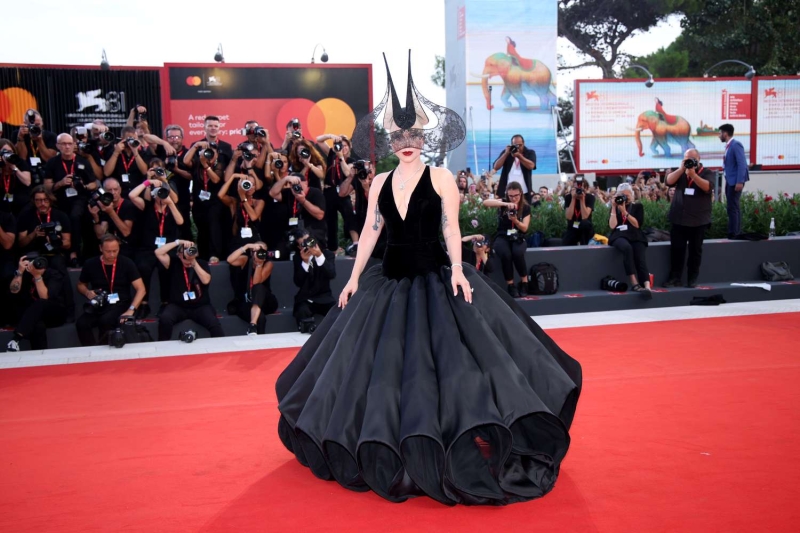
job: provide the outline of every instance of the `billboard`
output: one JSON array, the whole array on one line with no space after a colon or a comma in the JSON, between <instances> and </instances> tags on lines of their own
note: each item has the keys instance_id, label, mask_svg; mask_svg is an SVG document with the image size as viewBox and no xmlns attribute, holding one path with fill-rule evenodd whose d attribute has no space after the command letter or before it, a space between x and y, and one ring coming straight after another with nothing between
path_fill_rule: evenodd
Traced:
<instances>
[{"instance_id":1,"label":"billboard","mask_svg":"<svg viewBox=\"0 0 800 533\"><path fill-rule=\"evenodd\" d=\"M0 69L0 120L3 124L3 135L8 138L13 130L21 124L26 111L32 108L38 110L42 115L46 129L56 133L69 132L70 128L100 119L115 131L125 125L130 109L138 103L147 107L151 127L157 132L161 126L161 97L159 68L129 67L102 70L98 67L47 66L25 65L13 66L3 65Z\"/></svg>"},{"instance_id":2,"label":"billboard","mask_svg":"<svg viewBox=\"0 0 800 533\"><path fill-rule=\"evenodd\" d=\"M756 105L756 130L757 134L755 163L768 167L800 167L800 78L792 78L760 78L755 81L756 86L754 94Z\"/></svg>"},{"instance_id":3,"label":"billboard","mask_svg":"<svg viewBox=\"0 0 800 533\"><path fill-rule=\"evenodd\" d=\"M650 89L640 80L576 81L576 161L580 172L626 171L653 168L657 169L677 167L687 149L697 147L706 167L721 167L724 150L717 128L725 122L734 125L737 138L744 146L749 159L751 152L752 115L751 82L743 79L720 79L658 81Z\"/></svg>"},{"instance_id":4,"label":"billboard","mask_svg":"<svg viewBox=\"0 0 800 533\"><path fill-rule=\"evenodd\" d=\"M371 65L202 65L166 64L164 68L164 107L170 123L178 124L184 128L186 142L193 142L204 137L203 126L205 116L214 115L220 118L220 138L235 146L245 139L240 132L248 120L255 120L270 132L270 140L277 148L282 143L287 123L294 118L300 119L305 137L310 139L326 133L351 135L358 119L372 110Z\"/></svg>"},{"instance_id":5,"label":"billboard","mask_svg":"<svg viewBox=\"0 0 800 533\"><path fill-rule=\"evenodd\" d=\"M488 170L516 133L523 135L527 147L535 150L537 155L537 174L552 174L557 172L557 150L553 108L557 104L556 89L557 57L557 2L553 0L465 0L450 3L451 29L456 35L447 43L457 51L460 45L465 50L466 74L466 110L467 135L466 166L476 166L473 172Z\"/></svg>"}]
</instances>

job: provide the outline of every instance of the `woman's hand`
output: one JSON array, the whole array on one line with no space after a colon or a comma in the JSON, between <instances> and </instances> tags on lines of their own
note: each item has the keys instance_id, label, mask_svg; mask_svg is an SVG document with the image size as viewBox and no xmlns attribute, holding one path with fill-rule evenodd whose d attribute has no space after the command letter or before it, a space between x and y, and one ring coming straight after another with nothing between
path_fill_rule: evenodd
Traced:
<instances>
[{"instance_id":1,"label":"woman's hand","mask_svg":"<svg viewBox=\"0 0 800 533\"><path fill-rule=\"evenodd\" d=\"M346 285L342 291L339 298L339 307L344 308L347 304L349 300L352 296L358 289L358 279L351 278Z\"/></svg>"},{"instance_id":2,"label":"woman's hand","mask_svg":"<svg viewBox=\"0 0 800 533\"><path fill-rule=\"evenodd\" d=\"M470 285L463 273L463 268L459 267L452 268L451 281L453 291L453 295L456 297L459 286L463 291L465 300L468 303L472 303L472 290Z\"/></svg>"}]
</instances>

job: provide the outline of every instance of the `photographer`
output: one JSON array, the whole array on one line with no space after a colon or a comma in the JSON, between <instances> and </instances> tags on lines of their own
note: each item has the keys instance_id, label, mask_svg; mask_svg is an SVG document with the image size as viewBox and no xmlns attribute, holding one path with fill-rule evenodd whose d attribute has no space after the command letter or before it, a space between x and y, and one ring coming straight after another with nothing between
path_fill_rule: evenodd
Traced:
<instances>
[{"instance_id":1,"label":"photographer","mask_svg":"<svg viewBox=\"0 0 800 533\"><path fill-rule=\"evenodd\" d=\"M483 206L501 208L498 212L497 232L494 240L493 247L496 254L500 259L504 276L508 286L509 295L515 298L528 296L528 275L525 254L527 247L525 236L529 228L531 211L530 207L524 197L521 185L516 182L511 182L506 189L507 196L505 200L492 199L484 200ZM520 278L519 287L514 285L514 268Z\"/></svg>"},{"instance_id":2,"label":"photographer","mask_svg":"<svg viewBox=\"0 0 800 533\"><path fill-rule=\"evenodd\" d=\"M226 182L232 179L235 174L242 175L254 185L256 191L262 189L264 178L263 166L266 156L263 150L259 153L259 148L257 144L249 141L245 141L237 146L232 158L224 172L223 181ZM236 193L234 189L228 193L232 198L236 198ZM257 163L261 160L261 166Z\"/></svg>"},{"instance_id":3,"label":"photographer","mask_svg":"<svg viewBox=\"0 0 800 533\"><path fill-rule=\"evenodd\" d=\"M324 247L327 236L327 226L325 222L325 214L326 206L323 194L321 190L309 187L308 183L302 175L294 174L277 181L270 190L271 197L282 201L290 207L290 215L289 223L290 229L297 229L307 231Z\"/></svg>"},{"instance_id":4,"label":"photographer","mask_svg":"<svg viewBox=\"0 0 800 533\"><path fill-rule=\"evenodd\" d=\"M568 222L566 231L562 242L563 246L587 245L594 235L594 230L592 220L592 214L595 203L595 196L586 191L587 187L586 181L582 175L576 175L574 182L574 186L571 192L565 195L564 200L566 218Z\"/></svg>"},{"instance_id":5,"label":"photographer","mask_svg":"<svg viewBox=\"0 0 800 533\"><path fill-rule=\"evenodd\" d=\"M472 265L481 272L487 275L494 271L494 261L489 262L493 256L491 252L490 240L488 236L481 234L462 237L462 261L466 262Z\"/></svg>"},{"instance_id":6,"label":"photographer","mask_svg":"<svg viewBox=\"0 0 800 533\"><path fill-rule=\"evenodd\" d=\"M273 267L271 259L275 254L267 251L267 247L264 242L250 243L236 249L227 259L231 269L231 277L233 289L235 296L235 314L248 323L247 335L264 334L266 323L266 316L275 312L278 307L278 301L271 291L270 278Z\"/></svg>"},{"instance_id":7,"label":"photographer","mask_svg":"<svg viewBox=\"0 0 800 533\"><path fill-rule=\"evenodd\" d=\"M294 151L296 143L300 142L304 140L301 123L298 118L292 118L287 124L286 128L287 128L281 148L285 153L290 154Z\"/></svg>"},{"instance_id":8,"label":"photographer","mask_svg":"<svg viewBox=\"0 0 800 533\"><path fill-rule=\"evenodd\" d=\"M16 219L13 214L4 211L0 211L0 301L9 301L10 296L9 287L10 282L14 275L14 272L17 267L17 255L15 246L17 237L17 228ZM0 305L0 328L16 320L18 316L10 306L6 305Z\"/></svg>"},{"instance_id":9,"label":"photographer","mask_svg":"<svg viewBox=\"0 0 800 533\"><path fill-rule=\"evenodd\" d=\"M77 142L77 154L93 162L93 168L96 172L100 168L100 180L104 174L104 166L113 153L116 141L116 137L108 128L102 120L97 119L90 124L84 126L87 134L85 140Z\"/></svg>"},{"instance_id":10,"label":"photographer","mask_svg":"<svg viewBox=\"0 0 800 533\"><path fill-rule=\"evenodd\" d=\"M374 178L374 166L368 160L360 160L353 163L353 171L350 177L346 178L341 186L340 194L354 195L354 209L352 225L354 229L355 237L352 245L348 247L347 252L349 256L356 256L361 231L366 223L367 216L369 192ZM373 258L382 259L386 245L386 232L382 230L372 254Z\"/></svg>"},{"instance_id":11,"label":"photographer","mask_svg":"<svg viewBox=\"0 0 800 533\"><path fill-rule=\"evenodd\" d=\"M647 240L642 231L644 223L644 209L641 203L634 203L634 197L631 185L623 182L619 187L614 197L610 211L609 226L612 231L609 238L609 244L622 253L625 272L629 278L633 291L640 292L645 299L652 299L649 271L646 261Z\"/></svg>"},{"instance_id":12,"label":"photographer","mask_svg":"<svg viewBox=\"0 0 800 533\"><path fill-rule=\"evenodd\" d=\"M36 167L46 162L56 155L56 135L52 132L44 129L44 123L41 115L37 110L28 109L23 117L23 122L19 129L13 133L11 141L16 145L16 153L24 160L28 160L32 168Z\"/></svg>"},{"instance_id":13,"label":"photographer","mask_svg":"<svg viewBox=\"0 0 800 533\"><path fill-rule=\"evenodd\" d=\"M255 198L256 184L251 177L245 174L233 174L223 185L218 194L222 203L229 208L234 223L229 236L233 237L234 246L238 248L248 243L252 243L261 240L259 229L261 216L265 205L264 200ZM229 196L228 191L235 182L237 198Z\"/></svg>"},{"instance_id":14,"label":"photographer","mask_svg":"<svg viewBox=\"0 0 800 533\"><path fill-rule=\"evenodd\" d=\"M104 167L104 176L116 178L122 188L122 192L126 195L142 182L147 172L147 163L144 158L144 153L141 149L141 144L137 137L135 128L126 125L121 132L122 140L115 144L114 149Z\"/></svg>"},{"instance_id":15,"label":"photographer","mask_svg":"<svg viewBox=\"0 0 800 533\"><path fill-rule=\"evenodd\" d=\"M190 319L208 330L212 337L224 337L224 332L211 303L209 292L211 277L208 263L198 257L198 248L191 241L176 240L157 249L154 254L168 272L169 286L169 303L163 310L159 319L158 333L159 341L171 340L174 325L184 320Z\"/></svg>"},{"instance_id":16,"label":"photographer","mask_svg":"<svg viewBox=\"0 0 800 533\"><path fill-rule=\"evenodd\" d=\"M0 211L19 215L20 211L30 202L29 190L31 183L31 173L25 160L17 155L14 145L8 139L0 139L0 174L2 178L0 193Z\"/></svg>"},{"instance_id":17,"label":"photographer","mask_svg":"<svg viewBox=\"0 0 800 533\"><path fill-rule=\"evenodd\" d=\"M14 331L14 337L7 345L7 351L20 351L20 340L29 339L32 350L42 350L48 348L46 329L63 325L66 321L67 313L65 291L68 287L68 279L62 271L49 268L47 258L34 254L21 257L9 290L16 298L12 299L19 321Z\"/></svg>"},{"instance_id":18,"label":"photographer","mask_svg":"<svg viewBox=\"0 0 800 533\"><path fill-rule=\"evenodd\" d=\"M270 193L272 186L277 182L287 177L289 173L288 157L280 152L273 152L268 155L265 172L264 188L256 193L256 197L264 199L265 205L261 218L261 225L260 234L270 250L279 251L282 259L289 260L288 242L289 224L291 213L291 207L280 198L273 198Z\"/></svg>"},{"instance_id":19,"label":"photographer","mask_svg":"<svg viewBox=\"0 0 800 533\"><path fill-rule=\"evenodd\" d=\"M295 240L298 251L293 260L294 266L294 283L300 289L295 296L293 314L302 333L314 332L314 314L326 315L336 302L331 292L330 281L336 277L335 262L335 256L331 251L321 248L315 238L306 231L297 231Z\"/></svg>"},{"instance_id":20,"label":"photographer","mask_svg":"<svg viewBox=\"0 0 800 533\"><path fill-rule=\"evenodd\" d=\"M92 329L98 327L100 342L104 343L109 331L119 324L122 317L133 317L145 296L144 284L132 260L120 255L120 239L114 235L106 233L100 240L100 255L87 260L82 268L77 288L78 292L88 300L84 305L84 312L75 323L81 346L93 346L99 344ZM131 298L131 286L135 291L135 295Z\"/></svg>"},{"instance_id":21,"label":"photographer","mask_svg":"<svg viewBox=\"0 0 800 533\"><path fill-rule=\"evenodd\" d=\"M97 190L98 196L89 199L88 211L91 215L94 226L95 235L100 240L104 234L110 233L118 237L121 247L121 252L125 257L133 258L135 241L133 234L134 225L138 217L138 212L132 202L125 200L122 195L123 190L119 182L114 178L107 178L103 183L103 191Z\"/></svg>"},{"instance_id":22,"label":"photographer","mask_svg":"<svg viewBox=\"0 0 800 533\"><path fill-rule=\"evenodd\" d=\"M496 160L493 165L494 170L502 170L496 193L499 199L505 196L507 187L510 183L515 182L520 183L524 194L529 201L532 190L531 181L531 172L536 169L536 154L534 150L526 148L524 142L522 135L518 134L511 137L511 142Z\"/></svg>"},{"instance_id":23,"label":"photographer","mask_svg":"<svg viewBox=\"0 0 800 533\"><path fill-rule=\"evenodd\" d=\"M140 218L141 228L135 255L135 263L144 283L146 293L139 309L138 316L144 318L150 314L151 287L152 275L158 265L161 311L169 299L169 281L165 270L155 256L155 251L167 243L178 239L181 227L186 223L175 202L175 194L166 181L166 172L159 159L153 159L146 180L129 193L130 202L143 214Z\"/></svg>"},{"instance_id":24,"label":"photographer","mask_svg":"<svg viewBox=\"0 0 800 533\"><path fill-rule=\"evenodd\" d=\"M312 143L306 140L301 140L294 143L292 151L288 152L289 156L289 160L292 172L303 175L311 187L322 191L322 181L324 178L327 170L327 166L318 150L314 147Z\"/></svg>"},{"instance_id":25,"label":"photographer","mask_svg":"<svg viewBox=\"0 0 800 533\"><path fill-rule=\"evenodd\" d=\"M274 152L270 139L268 129L261 127L255 120L248 120L241 132L247 139L245 143L241 143L240 146L244 144L252 144L254 148L249 151L255 156L252 161L252 167L263 171L266 159L268 154ZM235 168L233 172L242 172L241 161L239 167Z\"/></svg>"},{"instance_id":26,"label":"photographer","mask_svg":"<svg viewBox=\"0 0 800 533\"><path fill-rule=\"evenodd\" d=\"M32 190L32 199L33 209L28 209L22 212L17 224L18 234L18 247L26 254L34 252L47 257L51 268L55 268L66 272L67 264L66 255L71 247L71 225L69 217L62 211L52 208L54 197L41 185Z\"/></svg>"},{"instance_id":27,"label":"photographer","mask_svg":"<svg viewBox=\"0 0 800 533\"><path fill-rule=\"evenodd\" d=\"M353 176L353 165L356 161L351 158L351 143L347 137L327 134L317 137L317 143L326 158L326 169L323 190L326 206L327 242L329 250L336 252L338 248L338 213L342 215L344 232L349 232L352 243L357 245L359 228L354 227L353 207L350 197L350 190L345 186L345 182L349 183ZM327 145L326 140L333 140L332 148Z\"/></svg>"},{"instance_id":28,"label":"photographer","mask_svg":"<svg viewBox=\"0 0 800 533\"><path fill-rule=\"evenodd\" d=\"M180 227L181 238L191 239L191 226L188 222L191 215L191 198L190 185L192 181L191 169L184 162L184 157L188 149L183 145L184 131L181 126L172 124L165 128L163 140L152 134L147 134L143 137L149 144L151 151L156 158L162 160L167 171L171 172L170 185L177 195L177 200L176 204L186 223Z\"/></svg>"},{"instance_id":29,"label":"photographer","mask_svg":"<svg viewBox=\"0 0 800 533\"><path fill-rule=\"evenodd\" d=\"M666 185L676 188L670 206L668 217L671 224L670 235L671 246L670 250L671 266L668 280L661 286L668 287L680 287L688 244L687 287L696 287L702 258L702 250L705 231L711 224L712 202L714 183L714 172L701 165L699 152L695 149L691 149L686 152L680 167L667 176Z\"/></svg>"},{"instance_id":30,"label":"photographer","mask_svg":"<svg viewBox=\"0 0 800 533\"><path fill-rule=\"evenodd\" d=\"M52 158L46 163L44 173L44 187L55 195L60 208L68 214L73 230L72 246L70 253L70 267L75 268L79 267L79 257L83 258L82 249L83 231L88 219L86 210L91 193L98 188L97 179L93 167L87 159L75 153L76 144L69 134L60 134L57 139L59 154Z\"/></svg>"}]
</instances>

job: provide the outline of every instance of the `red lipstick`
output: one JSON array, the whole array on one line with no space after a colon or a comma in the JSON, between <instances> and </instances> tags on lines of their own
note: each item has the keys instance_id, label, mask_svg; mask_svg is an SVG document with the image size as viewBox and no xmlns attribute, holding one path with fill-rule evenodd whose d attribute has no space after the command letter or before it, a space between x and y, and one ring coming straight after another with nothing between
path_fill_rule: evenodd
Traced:
<instances>
[{"instance_id":1,"label":"red lipstick","mask_svg":"<svg viewBox=\"0 0 800 533\"><path fill-rule=\"evenodd\" d=\"M402 154L406 156L410 156L413 155L413 151L403 151Z\"/></svg>"}]
</instances>

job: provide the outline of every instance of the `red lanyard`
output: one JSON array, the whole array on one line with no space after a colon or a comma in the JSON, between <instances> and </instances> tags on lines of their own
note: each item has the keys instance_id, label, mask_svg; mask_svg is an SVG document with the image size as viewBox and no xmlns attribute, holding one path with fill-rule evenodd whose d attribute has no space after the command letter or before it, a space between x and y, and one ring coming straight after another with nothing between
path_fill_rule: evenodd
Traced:
<instances>
[{"instance_id":1,"label":"red lanyard","mask_svg":"<svg viewBox=\"0 0 800 533\"><path fill-rule=\"evenodd\" d=\"M159 237L163 237L165 223L166 217L169 213L169 209L165 207L163 212L160 218L157 207L154 203L154 209L159 226Z\"/></svg>"},{"instance_id":2,"label":"red lanyard","mask_svg":"<svg viewBox=\"0 0 800 533\"><path fill-rule=\"evenodd\" d=\"M688 181L686 189L687 188L691 188L693 184L693 179L687 174L686 176Z\"/></svg>"},{"instance_id":3,"label":"red lanyard","mask_svg":"<svg viewBox=\"0 0 800 533\"><path fill-rule=\"evenodd\" d=\"M208 191L208 183L209 179L207 170L205 168L203 171L203 185L204 191Z\"/></svg>"},{"instance_id":4,"label":"red lanyard","mask_svg":"<svg viewBox=\"0 0 800 533\"><path fill-rule=\"evenodd\" d=\"M120 154L123 166L125 170L125 173L128 173L128 171L131 166L135 160L135 153L134 156L129 160L131 161L126 162L126 160L124 152Z\"/></svg>"},{"instance_id":5,"label":"red lanyard","mask_svg":"<svg viewBox=\"0 0 800 533\"><path fill-rule=\"evenodd\" d=\"M3 178L4 190L6 194L10 194L11 178L11 174L6 175L5 171L3 174Z\"/></svg>"},{"instance_id":6,"label":"red lanyard","mask_svg":"<svg viewBox=\"0 0 800 533\"><path fill-rule=\"evenodd\" d=\"M74 175L75 163L75 159L74 159L70 162L72 163L70 169L68 169L66 164L62 158L61 162L63 167L65 171L65 175L67 176Z\"/></svg>"},{"instance_id":7,"label":"red lanyard","mask_svg":"<svg viewBox=\"0 0 800 533\"><path fill-rule=\"evenodd\" d=\"M244 221L244 227L249 227L249 219L250 219L249 215L246 210L244 202L241 207L241 209Z\"/></svg>"},{"instance_id":8,"label":"red lanyard","mask_svg":"<svg viewBox=\"0 0 800 533\"><path fill-rule=\"evenodd\" d=\"M476 269L479 270L480 270L482 264L482 260L480 259L477 260Z\"/></svg>"},{"instance_id":9,"label":"red lanyard","mask_svg":"<svg viewBox=\"0 0 800 533\"><path fill-rule=\"evenodd\" d=\"M627 223L628 214L621 214L622 222L623 225Z\"/></svg>"},{"instance_id":10,"label":"red lanyard","mask_svg":"<svg viewBox=\"0 0 800 533\"><path fill-rule=\"evenodd\" d=\"M51 209L49 209L47 213L47 223L49 223L51 219ZM44 223L41 219L41 217L39 213L37 211L37 217L39 218L40 222L40 223Z\"/></svg>"},{"instance_id":11,"label":"red lanyard","mask_svg":"<svg viewBox=\"0 0 800 533\"><path fill-rule=\"evenodd\" d=\"M293 213L293 217L297 217L298 209L298 203L296 199L294 200Z\"/></svg>"},{"instance_id":12,"label":"red lanyard","mask_svg":"<svg viewBox=\"0 0 800 533\"><path fill-rule=\"evenodd\" d=\"M115 258L112 269L112 274L110 280L109 279L106 271L105 264L101 261L101 269L109 284L109 293L114 294L113 287L115 276L117 261Z\"/></svg>"},{"instance_id":13,"label":"red lanyard","mask_svg":"<svg viewBox=\"0 0 800 533\"><path fill-rule=\"evenodd\" d=\"M193 291L189 282L189 278L187 270L185 266L183 266L183 271L186 285L188 293L189 292Z\"/></svg>"},{"instance_id":14,"label":"red lanyard","mask_svg":"<svg viewBox=\"0 0 800 533\"><path fill-rule=\"evenodd\" d=\"M116 212L118 216L120 211L122 204L123 206L124 201L125 200L121 198L118 207L117 205Z\"/></svg>"}]
</instances>

